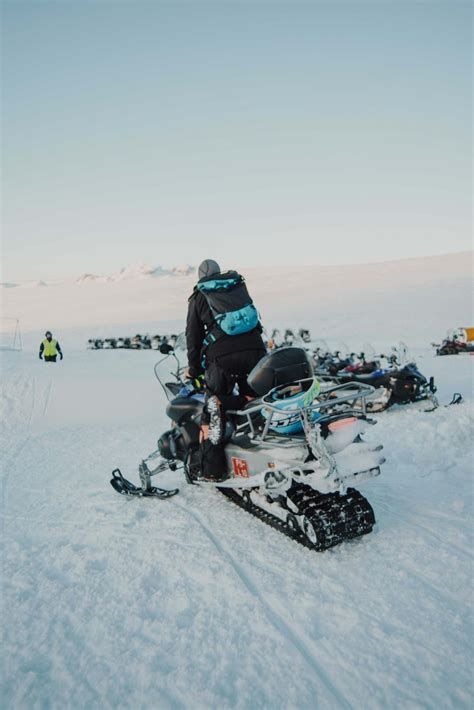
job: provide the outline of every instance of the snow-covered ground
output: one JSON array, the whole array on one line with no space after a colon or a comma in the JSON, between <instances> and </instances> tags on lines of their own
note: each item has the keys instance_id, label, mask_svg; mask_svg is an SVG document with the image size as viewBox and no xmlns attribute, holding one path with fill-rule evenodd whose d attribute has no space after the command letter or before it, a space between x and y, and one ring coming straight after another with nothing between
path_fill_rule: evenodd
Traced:
<instances>
[{"instance_id":1,"label":"snow-covered ground","mask_svg":"<svg viewBox=\"0 0 474 710\"><path fill-rule=\"evenodd\" d=\"M360 486L375 509L377 524L372 534L320 554L308 551L239 509L215 490L186 486L177 473L164 476L162 485L179 485L181 494L167 501L120 498L109 485L110 471L117 465L135 482L138 460L154 448L157 436L166 426L164 396L152 374L157 352L87 351L85 313L70 302L70 329L57 332L65 353L65 361L49 365L37 360L37 345L46 326L36 300L54 287L7 291L20 294L32 331L24 334L24 352L1 352L3 561L2 588L3 649L2 706L9 708L384 708L471 708L474 699L472 670L473 630L472 592L473 356L434 357L425 342L427 323L412 304L422 298L415 292L398 295L400 313L387 312L388 290L376 297L376 288L333 307L342 317L319 335L353 342L360 305L372 293L370 316L360 317L357 339L383 345L403 339L415 347L421 371L436 378L442 405L448 403L454 390L463 392L465 403L423 414L414 405L379 414L369 439L384 444L387 461L379 478ZM426 321L440 333L469 319L464 276L453 274L436 288L427 268L431 308ZM125 280L113 321L110 301L102 322L94 310L93 324L106 336L111 323L129 323L140 332L138 315L120 312L128 292ZM293 313L286 303L288 323L312 327L310 311L296 298ZM161 332L180 315L163 297ZM193 279L165 277L173 284L184 279L183 303ZM418 274L420 292L424 285L422 268ZM98 289L98 284L66 288ZM348 266L347 280L358 282ZM265 303L271 303L271 283Z\"/></svg>"}]
</instances>

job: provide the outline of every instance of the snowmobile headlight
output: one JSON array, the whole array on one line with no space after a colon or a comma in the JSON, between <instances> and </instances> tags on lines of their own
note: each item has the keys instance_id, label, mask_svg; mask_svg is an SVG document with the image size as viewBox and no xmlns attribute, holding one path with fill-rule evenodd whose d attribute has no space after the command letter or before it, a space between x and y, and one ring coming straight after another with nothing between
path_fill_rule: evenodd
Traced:
<instances>
[{"instance_id":1,"label":"snowmobile headlight","mask_svg":"<svg viewBox=\"0 0 474 710\"><path fill-rule=\"evenodd\" d=\"M173 438L173 434L171 430L164 432L158 440L157 445L160 454L164 459L169 460L173 460L176 456L176 447L175 442Z\"/></svg>"}]
</instances>

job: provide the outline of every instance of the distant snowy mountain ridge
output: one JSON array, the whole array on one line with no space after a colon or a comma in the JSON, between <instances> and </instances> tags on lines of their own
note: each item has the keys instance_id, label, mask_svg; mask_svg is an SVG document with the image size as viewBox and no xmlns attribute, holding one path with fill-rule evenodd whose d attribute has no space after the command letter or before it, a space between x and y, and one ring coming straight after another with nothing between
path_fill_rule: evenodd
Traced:
<instances>
[{"instance_id":1,"label":"distant snowy mountain ridge","mask_svg":"<svg viewBox=\"0 0 474 710\"><path fill-rule=\"evenodd\" d=\"M98 276L91 274L85 274L77 279L74 283L105 282L114 282L131 279L143 279L156 278L164 276L186 276L195 272L196 268L187 264L167 269L161 266L152 267L146 264L142 263L141 264L124 267L114 274L107 276Z\"/></svg>"},{"instance_id":2,"label":"distant snowy mountain ridge","mask_svg":"<svg viewBox=\"0 0 474 710\"><path fill-rule=\"evenodd\" d=\"M109 282L111 278L107 276L100 276L88 273L86 273L76 279L74 283L81 285L83 284Z\"/></svg>"},{"instance_id":3,"label":"distant snowy mountain ridge","mask_svg":"<svg viewBox=\"0 0 474 710\"><path fill-rule=\"evenodd\" d=\"M111 275L100 275L89 273L84 273L72 282L78 285L97 283L112 283L127 280L147 279L165 276L187 276L192 274L196 271L196 267L188 264L181 265L167 269L161 266L152 267L142 263L141 264L124 267L117 272ZM68 282L66 280L62 281L47 282L39 280L20 283L4 282L0 283L0 287L5 288L27 288L42 287L54 284L57 285Z\"/></svg>"}]
</instances>

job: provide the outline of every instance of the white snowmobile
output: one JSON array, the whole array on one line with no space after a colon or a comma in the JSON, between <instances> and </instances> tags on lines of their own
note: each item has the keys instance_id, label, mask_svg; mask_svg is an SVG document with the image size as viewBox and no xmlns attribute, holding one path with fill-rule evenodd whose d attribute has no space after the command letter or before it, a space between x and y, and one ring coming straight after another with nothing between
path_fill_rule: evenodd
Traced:
<instances>
[{"instance_id":1,"label":"white snowmobile","mask_svg":"<svg viewBox=\"0 0 474 710\"><path fill-rule=\"evenodd\" d=\"M177 489L165 490L151 485L151 478L167 470L183 469L187 483L216 487L236 504L297 541L315 550L324 550L345 540L369 533L375 523L374 512L367 500L351 485L378 476L384 459L381 453L382 446L371 446L361 436L374 422L365 416L364 401L374 390L366 384L336 385L322 392L306 352L299 348L289 347L267 354L248 376L248 383L259 396L241 409L227 412L228 421L225 442L228 475L226 479L213 482L201 480L199 449L200 422L204 404L204 396L194 391L182 381L178 360L170 346L162 346L162 351L176 358L175 382L163 384L157 373L158 362L154 369L168 399L167 412L173 427L160 436L157 449L139 464L140 488L126 480L118 468L112 473L111 485L121 494L165 498L179 493Z\"/></svg>"}]
</instances>

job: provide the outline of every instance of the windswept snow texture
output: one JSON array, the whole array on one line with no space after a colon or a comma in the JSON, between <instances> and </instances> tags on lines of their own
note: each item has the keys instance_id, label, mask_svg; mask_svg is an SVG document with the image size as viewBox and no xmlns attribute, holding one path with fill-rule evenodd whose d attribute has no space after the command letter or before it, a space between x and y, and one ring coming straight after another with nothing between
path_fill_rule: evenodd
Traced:
<instances>
[{"instance_id":1,"label":"windswept snow texture","mask_svg":"<svg viewBox=\"0 0 474 710\"><path fill-rule=\"evenodd\" d=\"M73 707L194 708L385 708L390 707L469 708L472 701L472 448L473 402L469 395L474 357L424 358L423 369L440 380L442 401L456 388L469 397L464 404L427 413L403 407L381 414L369 440L384 443L387 459L381 477L361 487L374 507L378 523L373 534L321 554L304 549L233 505L215 490L187 486L177 474L167 474L161 483L182 488L179 496L166 501L120 498L108 484L110 470L117 465L136 482L136 463L154 446L158 433L166 427L163 396L151 372L157 353L71 351L56 365L37 361L32 352L1 353L4 373L2 450L4 559L3 576L3 708Z\"/></svg>"},{"instance_id":2,"label":"windswept snow texture","mask_svg":"<svg viewBox=\"0 0 474 710\"><path fill-rule=\"evenodd\" d=\"M164 412L164 396L153 375L156 351L87 351L83 313L71 308L72 329L56 332L65 354L64 361L49 365L38 360L37 349L45 328L55 328L51 321L24 335L24 352L2 352L1 429L3 565L2 578L2 708L193 708L291 709L338 708L471 708L473 703L472 484L474 403L472 390L474 357L461 355L435 358L427 347L416 352L421 371L436 378L441 404L446 404L455 390L464 393L464 404L421 413L421 405L395 408L376 416L377 424L365 435L370 442L384 444L387 461L379 477L359 487L374 507L377 523L372 534L318 554L295 543L232 504L214 489L186 485L178 472L165 474L158 485L180 488L180 495L165 501L121 497L109 486L110 471L118 465L126 476L138 484L137 463L155 447L157 437L168 425ZM410 309L410 299L399 297L407 332L387 328L386 341L418 343L423 315ZM457 326L470 316L459 312L457 294L449 300L445 281L436 296L431 284L433 313ZM377 347L377 336L391 318L381 297L357 334ZM329 334L352 343L343 323L355 328L362 296L359 292ZM30 291L32 320L38 317L35 301L54 288ZM117 321L130 284L124 280L122 299L116 306ZM169 323L157 324L157 332L170 332ZM295 306L292 323L305 314Z\"/></svg>"}]
</instances>

